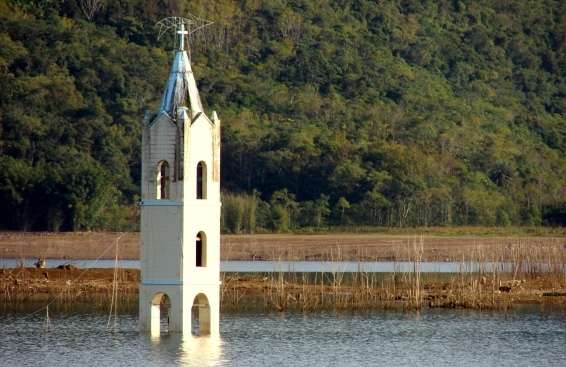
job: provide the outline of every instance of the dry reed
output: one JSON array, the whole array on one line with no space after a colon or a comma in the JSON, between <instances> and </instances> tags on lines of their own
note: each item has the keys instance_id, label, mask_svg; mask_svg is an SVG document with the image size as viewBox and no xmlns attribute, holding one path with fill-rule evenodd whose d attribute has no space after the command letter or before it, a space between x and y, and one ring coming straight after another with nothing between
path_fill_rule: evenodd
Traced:
<instances>
[{"instance_id":1,"label":"dry reed","mask_svg":"<svg viewBox=\"0 0 566 367\"><path fill-rule=\"evenodd\" d=\"M222 274L221 298L224 311L254 309L282 311L289 310L315 311L320 310L359 310L393 308L418 309L425 307L458 307L480 309L505 309L519 302L552 302L566 304L566 249L561 242L552 240L531 242L526 240L506 241L487 247L480 243L461 255L458 271L452 274L422 272L423 254L427 251L424 237L416 237L397 246L392 256L395 265L393 271L388 273L365 272L362 261L356 272L344 272L339 263L349 258L340 246L333 247L325 254L319 254L320 258L335 264L326 272L300 273L284 270L258 274ZM85 303L107 310L113 298L117 299L119 310L132 310L137 308L139 270L119 269L114 280L113 270L91 269L92 276L74 282L78 270L48 270L20 268L0 271L0 306L5 307L32 302L71 306L78 303ZM287 250L269 255L281 261L288 260L288 256L300 256ZM369 250L362 248L356 253L362 258L372 260ZM408 258L413 268L407 272L399 264ZM50 275L48 280L43 273Z\"/></svg>"},{"instance_id":2,"label":"dry reed","mask_svg":"<svg viewBox=\"0 0 566 367\"><path fill-rule=\"evenodd\" d=\"M245 309L247 301L252 298L263 298L264 309L281 311L288 310L356 310L387 308L419 309L423 307L456 307L480 309L506 309L518 302L544 302L543 296L557 296L558 303L566 303L566 250L558 241L537 242L535 246L525 241L507 242L489 248L479 245L461 256L458 272L449 274L435 273L423 273L421 269L425 244L422 236L400 246L394 255L393 259L410 259L412 271L400 271L400 266L395 265L393 273L373 273L364 271L361 265L357 272L343 273L338 265L344 259L341 247L333 248L324 260L335 264L327 273L298 273L281 271L268 274L264 279L251 277L250 282L262 283L253 287L239 288L235 282L230 285L240 292L238 301L223 305L228 309ZM287 253L278 256L283 258ZM251 302L247 305L259 303Z\"/></svg>"}]
</instances>

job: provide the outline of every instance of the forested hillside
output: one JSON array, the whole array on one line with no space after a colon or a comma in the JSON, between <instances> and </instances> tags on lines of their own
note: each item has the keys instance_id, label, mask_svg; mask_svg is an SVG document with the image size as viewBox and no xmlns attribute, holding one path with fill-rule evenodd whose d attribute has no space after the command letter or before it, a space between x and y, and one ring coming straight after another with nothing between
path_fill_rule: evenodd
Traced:
<instances>
[{"instance_id":1,"label":"forested hillside","mask_svg":"<svg viewBox=\"0 0 566 367\"><path fill-rule=\"evenodd\" d=\"M43 230L128 229L135 223L140 171L140 125L144 109L156 109L171 62L172 37L158 40L154 23L166 16L192 13L216 22L192 41L193 67L207 112L216 109L223 122L222 186L225 194L223 224L226 231L280 230L331 225L413 226L566 224L566 2L557 0L389 1L353 0L177 0L101 0L102 8L84 12L82 0L0 0L0 228Z\"/></svg>"}]
</instances>

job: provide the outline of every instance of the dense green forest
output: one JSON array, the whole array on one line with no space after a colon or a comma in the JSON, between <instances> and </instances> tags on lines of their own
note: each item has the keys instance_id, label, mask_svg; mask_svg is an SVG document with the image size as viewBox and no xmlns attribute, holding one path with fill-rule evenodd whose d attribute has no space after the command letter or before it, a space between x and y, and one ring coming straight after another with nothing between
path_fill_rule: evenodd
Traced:
<instances>
[{"instance_id":1,"label":"dense green forest","mask_svg":"<svg viewBox=\"0 0 566 367\"><path fill-rule=\"evenodd\" d=\"M106 0L0 0L0 228L28 230L136 229L140 171L140 124L145 109L156 109L171 63L172 38L157 39L155 23L163 17L191 12L216 23L191 39L193 65L206 111L217 110L223 122L222 152L223 222L224 231L289 230L340 225L396 226L507 225L566 225L566 2L557 0L438 0L373 1L369 0Z\"/></svg>"}]
</instances>

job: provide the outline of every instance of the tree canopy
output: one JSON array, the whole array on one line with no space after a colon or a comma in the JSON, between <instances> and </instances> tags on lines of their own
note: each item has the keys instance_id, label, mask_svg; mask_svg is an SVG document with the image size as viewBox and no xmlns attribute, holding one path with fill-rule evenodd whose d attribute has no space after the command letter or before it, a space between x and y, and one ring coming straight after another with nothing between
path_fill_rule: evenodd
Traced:
<instances>
[{"instance_id":1,"label":"tree canopy","mask_svg":"<svg viewBox=\"0 0 566 367\"><path fill-rule=\"evenodd\" d=\"M566 3L557 0L441 1L403 0L392 1L348 0L136 0L104 1L99 9L85 13L81 0L0 0L0 228L44 230L125 229L136 215L135 204L139 200L141 122L144 110L157 107L171 62L172 38L158 40L154 23L166 16L192 13L214 21L214 25L191 40L193 67L206 110L217 110L223 122L222 143L222 184L226 200L223 222L226 231L252 231L257 227L277 230L334 225L374 225L385 226L566 224Z\"/></svg>"}]
</instances>

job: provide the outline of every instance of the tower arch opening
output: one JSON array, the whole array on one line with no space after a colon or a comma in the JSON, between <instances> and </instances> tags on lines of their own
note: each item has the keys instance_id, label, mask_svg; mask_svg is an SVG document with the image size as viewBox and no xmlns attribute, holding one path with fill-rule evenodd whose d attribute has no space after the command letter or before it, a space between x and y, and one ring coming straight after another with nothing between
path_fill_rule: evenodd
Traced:
<instances>
[{"instance_id":1,"label":"tower arch opening","mask_svg":"<svg viewBox=\"0 0 566 367\"><path fill-rule=\"evenodd\" d=\"M163 160L158 163L157 168L157 176L156 183L157 181L156 196L157 199L170 199L170 189L169 185L170 181L169 165L167 161Z\"/></svg>"},{"instance_id":2,"label":"tower arch opening","mask_svg":"<svg viewBox=\"0 0 566 367\"><path fill-rule=\"evenodd\" d=\"M171 308L171 301L169 297L166 293L159 292L154 295L151 302L151 306L150 314L151 320L150 331L152 335L159 335L162 331L167 332L169 331L169 311Z\"/></svg>"},{"instance_id":3,"label":"tower arch opening","mask_svg":"<svg viewBox=\"0 0 566 367\"><path fill-rule=\"evenodd\" d=\"M197 267L206 267L207 265L207 241L206 234L201 231L197 234L196 239L196 253L195 260L196 258L195 265Z\"/></svg>"},{"instance_id":4,"label":"tower arch opening","mask_svg":"<svg viewBox=\"0 0 566 367\"><path fill-rule=\"evenodd\" d=\"M207 199L207 167L205 161L200 161L197 165L197 173L196 171L197 178L196 182L197 186L196 191L196 199Z\"/></svg>"},{"instance_id":5,"label":"tower arch opening","mask_svg":"<svg viewBox=\"0 0 566 367\"><path fill-rule=\"evenodd\" d=\"M204 293L200 293L195 296L191 310L192 326L191 334L198 336L210 335L210 327L211 323L210 316L210 305L208 299Z\"/></svg>"}]
</instances>

